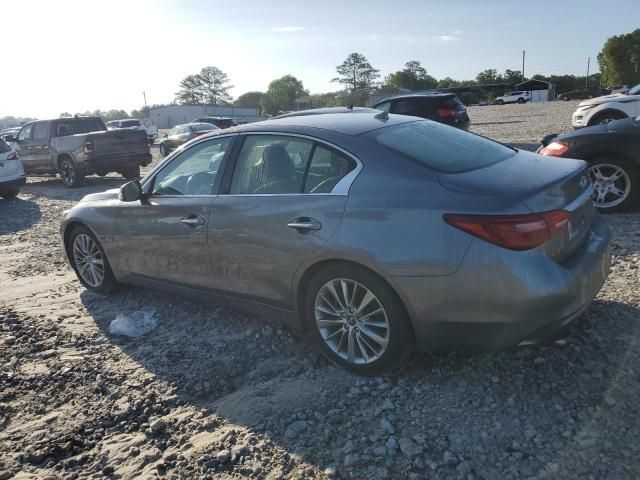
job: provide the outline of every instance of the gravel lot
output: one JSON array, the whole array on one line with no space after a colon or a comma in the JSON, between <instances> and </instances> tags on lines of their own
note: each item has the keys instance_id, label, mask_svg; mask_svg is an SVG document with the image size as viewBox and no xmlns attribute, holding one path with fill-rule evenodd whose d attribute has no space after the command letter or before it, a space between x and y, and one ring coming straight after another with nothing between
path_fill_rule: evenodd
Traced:
<instances>
[{"instance_id":1,"label":"gravel lot","mask_svg":"<svg viewBox=\"0 0 640 480\"><path fill-rule=\"evenodd\" d=\"M57 239L60 215L83 195L122 184L121 177L92 178L81 189L67 190L57 178L32 178L18 199L0 203L0 478L214 478L499 479L635 479L640 477L638 400L640 396L640 251L640 216L633 213L608 216L613 230L614 259L611 274L598 297L562 343L486 354L453 353L448 355L415 354L392 376L359 379L330 365L317 354L304 336L239 312L137 288L125 288L109 298L86 293L64 262ZM575 102L470 108L473 130L505 142L534 145L544 134L568 129ZM157 329L139 340L109 335L108 325L118 312L154 306L160 319Z\"/></svg>"}]
</instances>

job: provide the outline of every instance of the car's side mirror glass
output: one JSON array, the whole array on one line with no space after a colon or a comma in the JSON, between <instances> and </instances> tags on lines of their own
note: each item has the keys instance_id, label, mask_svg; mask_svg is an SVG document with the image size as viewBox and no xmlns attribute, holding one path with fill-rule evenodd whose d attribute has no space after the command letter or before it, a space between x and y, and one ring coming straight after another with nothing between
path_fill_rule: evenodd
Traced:
<instances>
[{"instance_id":1,"label":"car's side mirror glass","mask_svg":"<svg viewBox=\"0 0 640 480\"><path fill-rule=\"evenodd\" d=\"M9 134L4 136L4 140L7 142L15 142L18 140L12 135Z\"/></svg>"},{"instance_id":2,"label":"car's side mirror glass","mask_svg":"<svg viewBox=\"0 0 640 480\"><path fill-rule=\"evenodd\" d=\"M131 202L139 200L143 198L144 196L140 182L136 180L124 184L120 187L119 200L126 202Z\"/></svg>"}]
</instances>

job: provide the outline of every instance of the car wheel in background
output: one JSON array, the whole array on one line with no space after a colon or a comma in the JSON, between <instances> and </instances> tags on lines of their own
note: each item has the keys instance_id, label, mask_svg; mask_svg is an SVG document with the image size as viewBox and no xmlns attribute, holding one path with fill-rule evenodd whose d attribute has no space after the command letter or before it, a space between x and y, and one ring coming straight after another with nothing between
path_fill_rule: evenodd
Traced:
<instances>
[{"instance_id":1,"label":"car wheel in background","mask_svg":"<svg viewBox=\"0 0 640 480\"><path fill-rule=\"evenodd\" d=\"M612 155L602 155L590 162L589 173L594 189L594 204L601 212L608 213L620 210L635 202L638 194L638 175L636 170L631 163L622 158Z\"/></svg>"},{"instance_id":2,"label":"car wheel in background","mask_svg":"<svg viewBox=\"0 0 640 480\"><path fill-rule=\"evenodd\" d=\"M5 199L11 199L16 197L19 193L19 187L8 187L1 190L0 191L0 197L4 198Z\"/></svg>"},{"instance_id":3,"label":"car wheel in background","mask_svg":"<svg viewBox=\"0 0 640 480\"><path fill-rule=\"evenodd\" d=\"M140 177L140 167L137 165L129 167L128 167L121 172L121 173L125 179L136 179Z\"/></svg>"},{"instance_id":4,"label":"car wheel in background","mask_svg":"<svg viewBox=\"0 0 640 480\"><path fill-rule=\"evenodd\" d=\"M502 105L504 104L504 100L500 99L498 99L494 102L498 105Z\"/></svg>"},{"instance_id":5,"label":"car wheel in background","mask_svg":"<svg viewBox=\"0 0 640 480\"><path fill-rule=\"evenodd\" d=\"M517 103L521 104L526 103L526 100L524 98L520 97L519 99L518 97Z\"/></svg>"},{"instance_id":6,"label":"car wheel in background","mask_svg":"<svg viewBox=\"0 0 640 480\"><path fill-rule=\"evenodd\" d=\"M72 159L67 157L61 160L60 167L60 173L63 183L68 187L76 187L81 185L84 181L84 176L75 163Z\"/></svg>"},{"instance_id":7,"label":"car wheel in background","mask_svg":"<svg viewBox=\"0 0 640 480\"><path fill-rule=\"evenodd\" d=\"M68 237L67 248L68 256L73 267L80 281L88 290L102 294L106 294L112 291L116 285L116 281L105 254L100 244L94 235L87 227L81 226L76 226Z\"/></svg>"},{"instance_id":8,"label":"car wheel in background","mask_svg":"<svg viewBox=\"0 0 640 480\"><path fill-rule=\"evenodd\" d=\"M562 95L561 100L565 101L569 101L571 99L567 96L563 96Z\"/></svg>"},{"instance_id":9,"label":"car wheel in background","mask_svg":"<svg viewBox=\"0 0 640 480\"><path fill-rule=\"evenodd\" d=\"M164 157L165 157L168 155L169 151L167 147L164 143L161 143L159 146L159 150L161 155Z\"/></svg>"},{"instance_id":10,"label":"car wheel in background","mask_svg":"<svg viewBox=\"0 0 640 480\"><path fill-rule=\"evenodd\" d=\"M624 118L626 118L626 115L620 112L612 111L608 111L596 115L592 118L588 125L590 126L598 124L606 124L612 121Z\"/></svg>"},{"instance_id":11,"label":"car wheel in background","mask_svg":"<svg viewBox=\"0 0 640 480\"><path fill-rule=\"evenodd\" d=\"M307 325L315 342L323 354L332 362L355 373L367 375L376 375L387 371L398 365L405 356L412 351L414 341L409 319L404 307L389 285L374 274L364 269L349 265L336 264L322 269L311 279L305 292L304 309Z\"/></svg>"}]
</instances>

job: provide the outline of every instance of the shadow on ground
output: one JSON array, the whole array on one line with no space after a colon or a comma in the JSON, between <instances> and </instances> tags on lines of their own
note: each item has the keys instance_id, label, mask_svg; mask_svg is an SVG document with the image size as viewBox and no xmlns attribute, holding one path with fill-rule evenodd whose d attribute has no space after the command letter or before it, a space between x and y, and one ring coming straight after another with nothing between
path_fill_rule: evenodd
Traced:
<instances>
[{"instance_id":1,"label":"shadow on ground","mask_svg":"<svg viewBox=\"0 0 640 480\"><path fill-rule=\"evenodd\" d=\"M0 235L13 233L30 228L42 218L42 213L37 203L31 200L27 200L19 197L11 199L6 199L0 200Z\"/></svg>"}]
</instances>

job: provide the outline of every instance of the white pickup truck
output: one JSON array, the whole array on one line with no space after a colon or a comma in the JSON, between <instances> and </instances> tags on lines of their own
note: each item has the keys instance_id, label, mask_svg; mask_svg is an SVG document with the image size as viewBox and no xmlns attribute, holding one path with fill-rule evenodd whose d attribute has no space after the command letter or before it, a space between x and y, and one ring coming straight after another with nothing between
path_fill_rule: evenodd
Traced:
<instances>
[{"instance_id":1,"label":"white pickup truck","mask_svg":"<svg viewBox=\"0 0 640 480\"><path fill-rule=\"evenodd\" d=\"M158 130L157 126L152 125L148 127L142 120L136 119L124 119L120 120L115 120L107 122L106 126L108 130L123 129L142 130L146 131L148 140L150 145L153 144L158 137Z\"/></svg>"}]
</instances>

